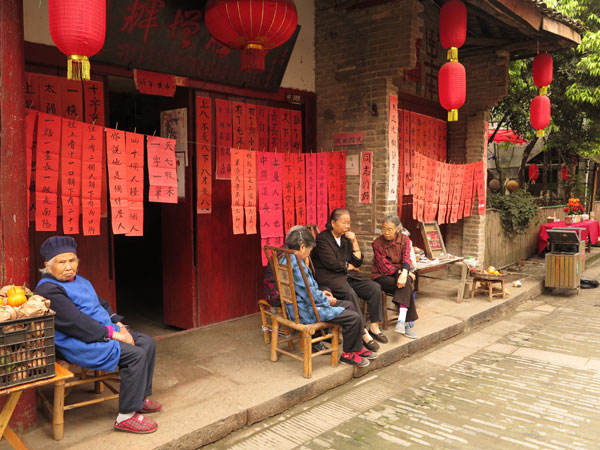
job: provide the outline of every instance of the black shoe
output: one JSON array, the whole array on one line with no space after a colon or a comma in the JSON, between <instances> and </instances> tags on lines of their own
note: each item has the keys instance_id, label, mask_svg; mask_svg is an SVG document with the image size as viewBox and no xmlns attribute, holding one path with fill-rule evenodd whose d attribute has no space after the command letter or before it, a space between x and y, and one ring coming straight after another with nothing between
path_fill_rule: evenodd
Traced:
<instances>
[{"instance_id":1,"label":"black shoe","mask_svg":"<svg viewBox=\"0 0 600 450\"><path fill-rule=\"evenodd\" d=\"M388 338L382 333L381 332L377 334L372 332L370 332L371 336L377 341L384 344L388 343Z\"/></svg>"},{"instance_id":2,"label":"black shoe","mask_svg":"<svg viewBox=\"0 0 600 450\"><path fill-rule=\"evenodd\" d=\"M369 365L370 361L366 358L362 357L356 352L348 354L342 354L340 361L344 363L360 367L365 367ZM348 355L346 356L343 355Z\"/></svg>"},{"instance_id":3,"label":"black shoe","mask_svg":"<svg viewBox=\"0 0 600 450\"><path fill-rule=\"evenodd\" d=\"M373 339L368 342L367 343L363 342L364 347L365 347L372 352L376 352L380 347L378 343L374 340Z\"/></svg>"},{"instance_id":4,"label":"black shoe","mask_svg":"<svg viewBox=\"0 0 600 450\"><path fill-rule=\"evenodd\" d=\"M312 344L312 353L317 353L321 351L328 350L328 349L323 342L319 342Z\"/></svg>"}]
</instances>

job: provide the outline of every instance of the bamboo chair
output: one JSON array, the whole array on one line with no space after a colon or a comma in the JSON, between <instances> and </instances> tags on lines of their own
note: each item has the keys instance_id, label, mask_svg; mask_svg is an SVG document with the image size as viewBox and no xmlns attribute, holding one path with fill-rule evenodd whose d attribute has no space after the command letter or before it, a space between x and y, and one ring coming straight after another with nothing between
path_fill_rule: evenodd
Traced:
<instances>
[{"instance_id":1,"label":"bamboo chair","mask_svg":"<svg viewBox=\"0 0 600 450\"><path fill-rule=\"evenodd\" d=\"M300 268L305 285L308 286L308 280L300 259L292 250L265 246L265 251L274 268L275 277L281 300L281 314L272 314L271 359L275 363L278 359L278 352L303 362L303 375L306 379L312 376L312 357L323 354L331 354L331 367L336 367L338 363L339 347L339 336L340 326L325 322L321 322L311 291L307 290L317 322L310 324L300 324L292 267L292 258L295 258ZM281 340L282 343L297 339L299 340L299 346L303 356L292 353L279 347L279 326L285 326L297 332ZM327 340L331 341L331 348L312 354L312 344ZM285 304L291 304L294 311L295 321L290 320L287 315ZM316 330L323 330L323 336L313 337Z\"/></svg>"},{"instance_id":2,"label":"bamboo chair","mask_svg":"<svg viewBox=\"0 0 600 450\"><path fill-rule=\"evenodd\" d=\"M57 360L57 363L68 369L75 374L75 377L67 380L64 386L55 386L52 394L53 402L50 401L51 396L45 393L42 389L38 389L37 393L40 400L52 419L53 424L52 431L54 440L61 440L64 436L64 411L116 399L119 397L119 387L120 379L118 371L113 372L109 372L98 370L90 370L68 362L63 360ZM93 383L93 389L90 393L97 394L88 399L76 402L66 403L67 398L76 387L81 385Z\"/></svg>"}]
</instances>

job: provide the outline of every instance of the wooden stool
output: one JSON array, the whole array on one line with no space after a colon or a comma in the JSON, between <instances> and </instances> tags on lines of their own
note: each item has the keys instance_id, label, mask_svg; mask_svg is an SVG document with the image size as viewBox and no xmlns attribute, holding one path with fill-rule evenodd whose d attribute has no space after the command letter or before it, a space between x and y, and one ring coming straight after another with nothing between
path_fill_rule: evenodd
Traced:
<instances>
[{"instance_id":1,"label":"wooden stool","mask_svg":"<svg viewBox=\"0 0 600 450\"><path fill-rule=\"evenodd\" d=\"M477 273L472 276L473 280L473 284L471 292L471 298L474 298L475 292L482 292L488 294L490 303L491 301L492 303L493 297L500 297L505 298L505 287L503 278L496 279L492 279L488 277L478 275ZM495 284L500 284L499 288L494 286ZM477 283L481 284L478 288Z\"/></svg>"},{"instance_id":2,"label":"wooden stool","mask_svg":"<svg viewBox=\"0 0 600 450\"><path fill-rule=\"evenodd\" d=\"M115 399L119 397L119 389L111 384L120 384L120 380L118 371L112 372L108 372L97 370L89 370L63 360L57 360L57 364L67 369L75 374L75 378L64 382L64 385L55 385L52 404L39 388L37 392L42 403L52 418L53 424L53 440L61 440L64 436L64 411ZM93 393L99 395L92 399L74 403L65 404L65 400L74 387L89 383L94 383ZM103 396L105 386L110 392Z\"/></svg>"}]
</instances>

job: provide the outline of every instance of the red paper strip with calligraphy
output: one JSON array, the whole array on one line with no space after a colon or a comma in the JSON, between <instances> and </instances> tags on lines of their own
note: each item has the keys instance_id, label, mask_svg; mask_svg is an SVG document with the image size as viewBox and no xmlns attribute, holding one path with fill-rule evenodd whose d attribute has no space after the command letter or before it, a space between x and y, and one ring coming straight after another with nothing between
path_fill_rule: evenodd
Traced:
<instances>
[{"instance_id":1,"label":"red paper strip with calligraphy","mask_svg":"<svg viewBox=\"0 0 600 450\"><path fill-rule=\"evenodd\" d=\"M196 96L196 142L197 164L197 214L210 214L212 210L212 122L211 124L212 110L211 99L207 97Z\"/></svg>"},{"instance_id":2,"label":"red paper strip with calligraphy","mask_svg":"<svg viewBox=\"0 0 600 450\"><path fill-rule=\"evenodd\" d=\"M244 169L243 150L232 148L231 151L231 197L233 233L236 234L244 234L244 212L243 208L244 204L244 188L243 183Z\"/></svg>"},{"instance_id":3,"label":"red paper strip with calligraphy","mask_svg":"<svg viewBox=\"0 0 600 450\"><path fill-rule=\"evenodd\" d=\"M64 118L75 120L79 120L84 119L83 108L83 99L82 86L81 82L67 79L60 79L59 83L61 91L61 100L62 110L60 115Z\"/></svg>"},{"instance_id":4,"label":"red paper strip with calligraphy","mask_svg":"<svg viewBox=\"0 0 600 450\"><path fill-rule=\"evenodd\" d=\"M103 134L103 130L101 126L89 124L85 124L83 128L82 163L82 226L84 236L100 235L101 205L102 186Z\"/></svg>"},{"instance_id":5,"label":"red paper strip with calligraphy","mask_svg":"<svg viewBox=\"0 0 600 450\"><path fill-rule=\"evenodd\" d=\"M175 152L176 140L163 138L155 136L147 136L148 171L150 188L149 191L149 201L153 202L172 203L177 203L177 181Z\"/></svg>"},{"instance_id":6,"label":"red paper strip with calligraphy","mask_svg":"<svg viewBox=\"0 0 600 450\"><path fill-rule=\"evenodd\" d=\"M29 206L31 202L31 190L32 168L33 157L34 137L35 127L37 116L37 111L27 109L25 113L26 135L26 144L25 148L26 156L26 179L27 211L27 225L29 228Z\"/></svg>"},{"instance_id":7,"label":"red paper strip with calligraphy","mask_svg":"<svg viewBox=\"0 0 600 450\"><path fill-rule=\"evenodd\" d=\"M253 104L246 104L246 147L250 150L258 150L258 135L257 112L257 106Z\"/></svg>"},{"instance_id":8,"label":"red paper strip with calligraphy","mask_svg":"<svg viewBox=\"0 0 600 450\"><path fill-rule=\"evenodd\" d=\"M285 109L280 109L281 127L281 151L285 154L290 153L292 148L292 124L291 115L292 111Z\"/></svg>"},{"instance_id":9,"label":"red paper strip with calligraphy","mask_svg":"<svg viewBox=\"0 0 600 450\"><path fill-rule=\"evenodd\" d=\"M296 210L296 224L301 225L307 225L306 195L305 161L304 154L297 154L293 155L294 161L294 183L295 185L294 190Z\"/></svg>"},{"instance_id":10,"label":"red paper strip with calligraphy","mask_svg":"<svg viewBox=\"0 0 600 450\"><path fill-rule=\"evenodd\" d=\"M81 200L82 150L82 143L84 122L63 119L62 123L61 144L61 182L62 202L63 230L64 234L79 234L79 220Z\"/></svg>"},{"instance_id":11,"label":"red paper strip with calligraphy","mask_svg":"<svg viewBox=\"0 0 600 450\"><path fill-rule=\"evenodd\" d=\"M216 117L215 116L216 130L216 178L221 180L230 179L231 175L230 150L232 146L233 138L232 125L231 104L228 100L215 99Z\"/></svg>"},{"instance_id":12,"label":"red paper strip with calligraphy","mask_svg":"<svg viewBox=\"0 0 600 450\"><path fill-rule=\"evenodd\" d=\"M60 152L62 120L59 116L42 113L38 113L37 145L36 154L36 223L36 231L57 231L57 200L60 159Z\"/></svg>"},{"instance_id":13,"label":"red paper strip with calligraphy","mask_svg":"<svg viewBox=\"0 0 600 450\"><path fill-rule=\"evenodd\" d=\"M306 167L305 171L306 181L306 193L307 215L307 225L317 225L317 155L312 153L308 154L305 154L305 159Z\"/></svg>"},{"instance_id":14,"label":"red paper strip with calligraphy","mask_svg":"<svg viewBox=\"0 0 600 450\"><path fill-rule=\"evenodd\" d=\"M257 132L258 140L257 149L264 152L269 150L269 132L270 108L263 106L256 106L256 116Z\"/></svg>"},{"instance_id":15,"label":"red paper strip with calligraphy","mask_svg":"<svg viewBox=\"0 0 600 450\"><path fill-rule=\"evenodd\" d=\"M128 205L127 161L126 154L125 132L114 129L106 128L106 145L108 173L108 184L111 209L111 218L113 234L124 234L130 230L129 222Z\"/></svg>"},{"instance_id":16,"label":"red paper strip with calligraphy","mask_svg":"<svg viewBox=\"0 0 600 450\"><path fill-rule=\"evenodd\" d=\"M104 95L103 83L99 81L89 81L84 83L84 89L83 94L84 98L85 122L94 124L104 126L105 122Z\"/></svg>"},{"instance_id":17,"label":"red paper strip with calligraphy","mask_svg":"<svg viewBox=\"0 0 600 450\"><path fill-rule=\"evenodd\" d=\"M346 150L342 150L340 151L334 152L334 156L336 167L336 172L338 177L337 190L338 188L337 201L338 199L337 206L339 208L346 208Z\"/></svg>"},{"instance_id":18,"label":"red paper strip with calligraphy","mask_svg":"<svg viewBox=\"0 0 600 450\"><path fill-rule=\"evenodd\" d=\"M294 165L294 156L289 153L285 153L283 156L282 177L283 204L284 216L284 230L286 234L290 228L295 225L295 188L294 184L295 180Z\"/></svg>"},{"instance_id":19,"label":"red paper strip with calligraphy","mask_svg":"<svg viewBox=\"0 0 600 450\"><path fill-rule=\"evenodd\" d=\"M247 148L247 139L246 110L246 106L244 103L236 102L231 102L232 129L233 133L233 141L232 148L245 149Z\"/></svg>"},{"instance_id":20,"label":"red paper strip with calligraphy","mask_svg":"<svg viewBox=\"0 0 600 450\"><path fill-rule=\"evenodd\" d=\"M129 216L128 225L130 227L126 234L128 236L143 236L144 222L143 204L144 198L144 135L130 132L126 132L125 138L126 142L126 159L128 212Z\"/></svg>"},{"instance_id":21,"label":"red paper strip with calligraphy","mask_svg":"<svg viewBox=\"0 0 600 450\"><path fill-rule=\"evenodd\" d=\"M327 179L327 169L329 158L329 153L325 152L317 153L317 224L320 229L325 229L328 217L328 202Z\"/></svg>"},{"instance_id":22,"label":"red paper strip with calligraphy","mask_svg":"<svg viewBox=\"0 0 600 450\"><path fill-rule=\"evenodd\" d=\"M398 99L396 95L389 95L389 109L388 132L388 185L387 200L393 201L398 199L397 191L398 185L398 167L399 163L398 140Z\"/></svg>"},{"instance_id":23,"label":"red paper strip with calligraphy","mask_svg":"<svg viewBox=\"0 0 600 450\"><path fill-rule=\"evenodd\" d=\"M133 71L135 85L139 92L143 94L156 95L160 96L173 97L176 89L176 79L175 75L166 74L135 69Z\"/></svg>"},{"instance_id":24,"label":"red paper strip with calligraphy","mask_svg":"<svg viewBox=\"0 0 600 450\"><path fill-rule=\"evenodd\" d=\"M27 110L39 110L40 101L39 92L40 85L39 82L39 75L34 73L26 72L25 77L25 105Z\"/></svg>"},{"instance_id":25,"label":"red paper strip with calligraphy","mask_svg":"<svg viewBox=\"0 0 600 450\"><path fill-rule=\"evenodd\" d=\"M244 205L246 224L246 234L257 234L257 167L256 158L257 152L253 151L244 151Z\"/></svg>"},{"instance_id":26,"label":"red paper strip with calligraphy","mask_svg":"<svg viewBox=\"0 0 600 450\"><path fill-rule=\"evenodd\" d=\"M273 152L281 152L281 110L278 108L269 108L269 147L268 151Z\"/></svg>"},{"instance_id":27,"label":"red paper strip with calligraphy","mask_svg":"<svg viewBox=\"0 0 600 450\"><path fill-rule=\"evenodd\" d=\"M360 181L360 203L371 203L372 160L372 151L366 151L361 153L361 158Z\"/></svg>"},{"instance_id":28,"label":"red paper strip with calligraphy","mask_svg":"<svg viewBox=\"0 0 600 450\"><path fill-rule=\"evenodd\" d=\"M291 111L292 128L291 129L291 147L293 153L302 153L303 147L303 138L302 119L302 115L301 111L295 111Z\"/></svg>"},{"instance_id":29,"label":"red paper strip with calligraphy","mask_svg":"<svg viewBox=\"0 0 600 450\"><path fill-rule=\"evenodd\" d=\"M62 111L62 101L60 83L60 78L47 75L37 75L38 88L39 94L39 111L48 114L61 115Z\"/></svg>"}]
</instances>

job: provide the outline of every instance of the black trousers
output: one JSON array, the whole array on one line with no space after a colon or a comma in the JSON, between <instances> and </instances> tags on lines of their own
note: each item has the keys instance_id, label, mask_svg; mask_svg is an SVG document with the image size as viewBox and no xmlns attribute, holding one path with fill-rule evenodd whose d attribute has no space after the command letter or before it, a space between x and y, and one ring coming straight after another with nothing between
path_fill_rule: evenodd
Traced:
<instances>
[{"instance_id":1,"label":"black trousers","mask_svg":"<svg viewBox=\"0 0 600 450\"><path fill-rule=\"evenodd\" d=\"M359 298L362 298L367 304L367 308L371 322L380 322L383 316L381 296L381 287L376 283L369 279L357 279L348 277L347 281L343 286L336 289L332 292L335 297L343 300L347 300L353 302L360 313L360 307Z\"/></svg>"},{"instance_id":2,"label":"black trousers","mask_svg":"<svg viewBox=\"0 0 600 450\"><path fill-rule=\"evenodd\" d=\"M135 345L119 342L121 349L121 356L118 364L121 381L119 399L119 412L124 414L141 410L144 403L144 399L152 394L152 384L155 361L156 346L153 338L149 336L129 330L135 342Z\"/></svg>"},{"instance_id":3,"label":"black trousers","mask_svg":"<svg viewBox=\"0 0 600 450\"><path fill-rule=\"evenodd\" d=\"M393 302L398 305L403 305L408 308L406 320L408 323L417 320L418 318L413 292L412 284L412 280L410 276L407 277L407 282L403 288L397 288L396 279L392 276L381 276L375 280L385 292L393 296Z\"/></svg>"},{"instance_id":4,"label":"black trousers","mask_svg":"<svg viewBox=\"0 0 600 450\"><path fill-rule=\"evenodd\" d=\"M364 331L362 314L352 309L351 302L340 300L339 299L335 306L343 306L347 308L340 314L336 317L328 321L328 322L342 326L343 352L347 353L358 352L362 350L362 335Z\"/></svg>"}]
</instances>

